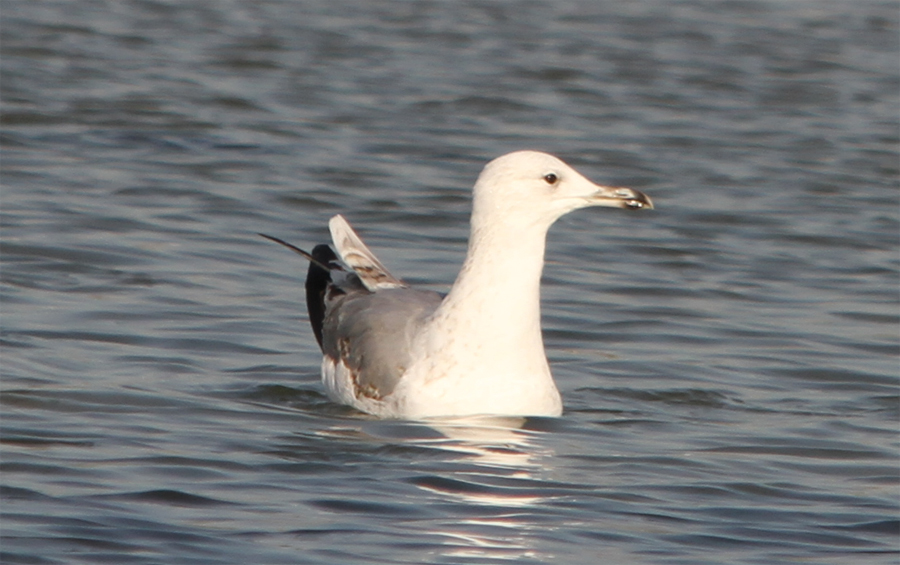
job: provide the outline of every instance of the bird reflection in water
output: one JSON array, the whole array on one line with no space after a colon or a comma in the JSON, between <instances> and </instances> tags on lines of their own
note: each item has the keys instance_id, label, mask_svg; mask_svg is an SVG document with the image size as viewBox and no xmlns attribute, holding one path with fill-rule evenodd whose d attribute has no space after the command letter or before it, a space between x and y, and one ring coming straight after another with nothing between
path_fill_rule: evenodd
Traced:
<instances>
[{"instance_id":1,"label":"bird reflection in water","mask_svg":"<svg viewBox=\"0 0 900 565\"><path fill-rule=\"evenodd\" d=\"M526 419L518 417L481 416L414 422L374 420L365 421L356 429L334 428L325 433L334 436L362 438L378 441L400 441L403 446L432 450L446 456L417 458L408 462L412 475L404 480L424 492L425 498L413 494L416 506L428 512L428 517L403 524L434 536L438 542L432 550L444 556L458 559L475 557L503 560L527 558L542 559L551 557L539 551L539 532L549 528L545 520L537 520L539 507L546 513L546 503L562 494L548 485L546 476L551 470L555 453L542 440L546 433L525 428Z\"/></svg>"}]
</instances>

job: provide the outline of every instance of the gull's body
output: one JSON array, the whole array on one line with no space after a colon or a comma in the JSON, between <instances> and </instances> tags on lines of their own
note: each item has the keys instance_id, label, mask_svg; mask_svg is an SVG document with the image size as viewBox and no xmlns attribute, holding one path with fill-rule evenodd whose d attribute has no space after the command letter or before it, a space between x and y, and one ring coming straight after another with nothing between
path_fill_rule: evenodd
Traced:
<instances>
[{"instance_id":1,"label":"gull's body","mask_svg":"<svg viewBox=\"0 0 900 565\"><path fill-rule=\"evenodd\" d=\"M485 167L474 188L470 241L464 265L447 296L410 288L383 267L340 215L328 223L341 263L326 245L314 249L307 282L307 299L312 325L323 351L322 377L329 398L381 417L416 418L484 414L557 416L563 407L546 359L540 324L540 285L547 231L556 219L570 211L587 206L652 208L649 198L636 190L596 186L557 158L543 153L522 150L496 159Z\"/></svg>"}]
</instances>

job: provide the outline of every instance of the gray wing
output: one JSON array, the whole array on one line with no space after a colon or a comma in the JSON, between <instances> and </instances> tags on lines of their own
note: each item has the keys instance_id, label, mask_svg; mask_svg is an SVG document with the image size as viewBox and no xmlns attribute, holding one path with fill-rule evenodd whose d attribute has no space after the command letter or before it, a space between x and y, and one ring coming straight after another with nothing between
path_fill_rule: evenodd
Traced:
<instances>
[{"instance_id":1,"label":"gray wing","mask_svg":"<svg viewBox=\"0 0 900 565\"><path fill-rule=\"evenodd\" d=\"M411 356L410 347L414 336L442 301L442 296L435 292L401 288L369 292L362 290L338 296L328 305L323 324L323 353L336 361L342 361L353 375L357 393L376 399L389 395L408 366Z\"/></svg>"}]
</instances>

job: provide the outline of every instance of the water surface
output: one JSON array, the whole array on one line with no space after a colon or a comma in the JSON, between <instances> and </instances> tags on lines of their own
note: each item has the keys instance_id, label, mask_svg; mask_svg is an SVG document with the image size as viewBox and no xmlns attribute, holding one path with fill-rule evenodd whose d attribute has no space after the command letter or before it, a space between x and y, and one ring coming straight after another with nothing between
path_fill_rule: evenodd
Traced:
<instances>
[{"instance_id":1,"label":"water surface","mask_svg":"<svg viewBox=\"0 0 900 565\"><path fill-rule=\"evenodd\" d=\"M170 564L283 563L896 563L898 559L898 129L898 13L894 1L411 2L5 1L2 21L2 454L2 562ZM328 402L318 381L319 353L304 314L301 260L254 235L265 231L307 247L326 240L329 215L344 213L393 272L429 289L447 290L466 250L470 187L484 163L508 150L538 148L561 156L595 181L643 189L658 205L651 214L586 209L562 219L550 232L543 293L544 341L567 409L562 418L425 424L376 420Z\"/></svg>"}]
</instances>

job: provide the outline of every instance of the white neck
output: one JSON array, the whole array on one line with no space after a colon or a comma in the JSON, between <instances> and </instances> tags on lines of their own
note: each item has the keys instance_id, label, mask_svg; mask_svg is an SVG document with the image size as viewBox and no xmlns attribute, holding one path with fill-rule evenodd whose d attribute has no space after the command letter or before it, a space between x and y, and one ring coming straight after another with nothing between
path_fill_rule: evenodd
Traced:
<instances>
[{"instance_id":1,"label":"white neck","mask_svg":"<svg viewBox=\"0 0 900 565\"><path fill-rule=\"evenodd\" d=\"M483 364L503 363L506 367L536 366L548 373L540 325L540 283L544 259L546 230L529 226L518 226L510 222L483 222L473 213L472 226L467 257L451 291L434 315L432 327L440 331L451 330L456 342L452 344L431 344L439 348L450 347L458 351L465 350L466 357ZM483 358L479 353L482 349L486 353Z\"/></svg>"}]
</instances>

